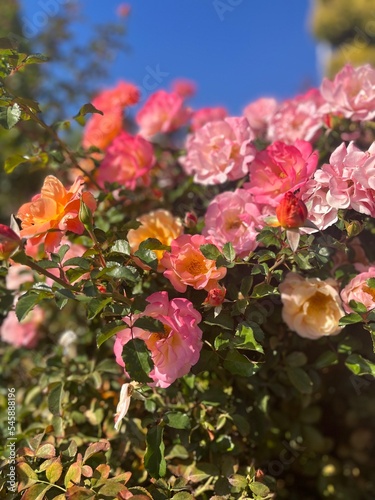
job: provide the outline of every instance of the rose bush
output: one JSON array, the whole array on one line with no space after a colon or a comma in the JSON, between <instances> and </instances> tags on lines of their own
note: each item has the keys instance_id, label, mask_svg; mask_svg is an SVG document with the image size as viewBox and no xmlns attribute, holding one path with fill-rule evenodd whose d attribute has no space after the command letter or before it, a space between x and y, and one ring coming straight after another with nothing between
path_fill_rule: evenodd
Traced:
<instances>
[{"instance_id":1,"label":"rose bush","mask_svg":"<svg viewBox=\"0 0 375 500\"><path fill-rule=\"evenodd\" d=\"M372 498L374 488L372 466L375 409L370 393L375 366L372 344L375 338L374 149L372 67L346 68L332 81L325 80L320 88L280 103L269 97L247 104L243 116L228 116L224 107L193 109L186 102L195 90L192 82L176 81L172 91L159 89L141 104L134 117L129 113L141 97L135 84L124 82L103 91L81 109L82 144L75 150L59 136L59 124L49 127L36 112L38 104L8 93L7 86L1 88L6 128L42 125L52 140L36 144L32 132L23 154L33 166L45 169L45 179L32 200L20 204L11 226L1 225L1 342L3 388L14 388L18 419L2 429L3 438L16 436L16 493L12 496L6 479L0 481L0 490L12 498L145 498L185 500L193 499L266 498ZM7 49L2 53L8 62L1 70L10 80L19 71L17 49ZM3 471L12 465L8 448L4 447ZM0 403L5 424L6 393L2 391Z\"/></svg>"}]
</instances>

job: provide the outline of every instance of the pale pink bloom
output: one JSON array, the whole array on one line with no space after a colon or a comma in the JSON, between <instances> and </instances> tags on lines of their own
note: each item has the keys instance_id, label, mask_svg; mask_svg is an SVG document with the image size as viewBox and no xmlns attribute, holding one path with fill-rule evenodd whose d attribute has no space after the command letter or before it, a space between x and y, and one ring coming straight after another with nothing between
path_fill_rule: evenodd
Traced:
<instances>
[{"instance_id":1,"label":"pale pink bloom","mask_svg":"<svg viewBox=\"0 0 375 500\"><path fill-rule=\"evenodd\" d=\"M185 107L184 100L181 96L173 92L169 93L164 90L159 90L151 95L147 100L142 108L136 115L136 121L140 128L139 134L146 138L150 138L159 133L168 133L178 129L188 122L190 115L190 110Z\"/></svg>"},{"instance_id":2,"label":"pale pink bloom","mask_svg":"<svg viewBox=\"0 0 375 500\"><path fill-rule=\"evenodd\" d=\"M305 204L308 210L308 218L312 223L316 225L319 230L323 230L337 222L338 218L338 210L330 205L327 200L328 183L326 182L317 180L321 171L320 170L316 172L314 179L310 179L300 190L300 195L301 199ZM315 232L315 230L303 228L302 231L308 233Z\"/></svg>"},{"instance_id":3,"label":"pale pink bloom","mask_svg":"<svg viewBox=\"0 0 375 500\"><path fill-rule=\"evenodd\" d=\"M327 201L333 208L340 209L351 208L366 215L375 216L375 198L373 189L370 188L373 157L370 152L362 152L351 142L347 148L344 142L332 153L329 163L322 166L320 176L327 185Z\"/></svg>"},{"instance_id":4,"label":"pale pink bloom","mask_svg":"<svg viewBox=\"0 0 375 500\"><path fill-rule=\"evenodd\" d=\"M277 108L277 101L273 98L260 98L247 105L243 111L243 114L247 119L250 125L250 126L257 136L267 136L268 128L272 120Z\"/></svg>"},{"instance_id":5,"label":"pale pink bloom","mask_svg":"<svg viewBox=\"0 0 375 500\"><path fill-rule=\"evenodd\" d=\"M190 80L181 78L173 81L171 86L172 90L173 93L177 94L183 98L184 99L194 96L196 92L196 83Z\"/></svg>"},{"instance_id":6,"label":"pale pink bloom","mask_svg":"<svg viewBox=\"0 0 375 500\"><path fill-rule=\"evenodd\" d=\"M253 194L255 203L263 204L276 207L287 191L294 191L302 187L312 176L316 170L318 159L318 153L312 149L311 143L305 141L297 140L293 146L277 141L269 146L264 150L258 152L254 160L250 165L250 182L244 186Z\"/></svg>"},{"instance_id":7,"label":"pale pink bloom","mask_svg":"<svg viewBox=\"0 0 375 500\"><path fill-rule=\"evenodd\" d=\"M207 107L194 112L191 119L191 128L194 132L200 128L207 123L213 121L222 120L228 116L227 110L223 107Z\"/></svg>"},{"instance_id":8,"label":"pale pink bloom","mask_svg":"<svg viewBox=\"0 0 375 500\"><path fill-rule=\"evenodd\" d=\"M368 286L367 280L375 278L375 267L370 267L368 270L359 274L352 279L341 292L341 297L344 304L344 308L347 313L354 312L349 305L349 302L353 300L360 303L364 304L368 311L369 311L375 308L375 289Z\"/></svg>"},{"instance_id":9,"label":"pale pink bloom","mask_svg":"<svg viewBox=\"0 0 375 500\"><path fill-rule=\"evenodd\" d=\"M140 97L139 90L131 83L120 81L115 88L104 90L92 100L92 104L99 110L103 112L103 115L95 113L89 119L85 127L83 138L83 147L87 148L94 146L100 149L106 149L116 136L121 132L123 123L123 114L124 108L137 103Z\"/></svg>"},{"instance_id":10,"label":"pale pink bloom","mask_svg":"<svg viewBox=\"0 0 375 500\"><path fill-rule=\"evenodd\" d=\"M37 345L39 338L39 328L44 320L45 315L44 310L37 306L20 322L18 320L15 311L10 311L4 320L0 328L0 337L3 341L12 345L18 348L22 347L29 348L33 348Z\"/></svg>"},{"instance_id":11,"label":"pale pink bloom","mask_svg":"<svg viewBox=\"0 0 375 500\"><path fill-rule=\"evenodd\" d=\"M115 182L129 189L134 190L138 184L145 185L149 185L150 182L149 173L155 162L153 147L149 142L139 135L133 136L123 130L113 141L107 150L104 158L100 165L97 179L100 186L104 187L106 182L111 183Z\"/></svg>"},{"instance_id":12,"label":"pale pink bloom","mask_svg":"<svg viewBox=\"0 0 375 500\"><path fill-rule=\"evenodd\" d=\"M280 104L270 123L268 137L271 142L278 140L290 144L294 144L297 139L314 142L316 140L324 123L321 108L324 102L318 89L312 89L304 94L285 101Z\"/></svg>"},{"instance_id":13,"label":"pale pink bloom","mask_svg":"<svg viewBox=\"0 0 375 500\"><path fill-rule=\"evenodd\" d=\"M19 290L22 284L29 282L33 282L34 280L33 272L29 266L25 265L19 264L15 263L9 267L8 272L6 276L6 288L9 290Z\"/></svg>"},{"instance_id":14,"label":"pale pink bloom","mask_svg":"<svg viewBox=\"0 0 375 500\"><path fill-rule=\"evenodd\" d=\"M180 292L185 292L188 285L198 290L203 289L208 290L213 287L216 283L226 275L227 269L223 267L217 268L214 260L207 259L200 250L200 246L207 244L213 243L212 240L201 235L198 234L194 235L182 235L171 242L171 252L166 251L160 262L165 269L164 276L169 279L175 289Z\"/></svg>"},{"instance_id":15,"label":"pale pink bloom","mask_svg":"<svg viewBox=\"0 0 375 500\"><path fill-rule=\"evenodd\" d=\"M187 374L193 365L197 363L202 345L202 332L198 325L202 319L200 314L187 299L181 298L169 300L167 292L156 292L146 299L149 303L143 313L124 320L129 326L117 334L114 349L117 363L126 369L122 356L123 347L133 338L139 338L145 341L147 347L150 351L154 367L148 375L155 381L149 385L160 387L168 387L177 379ZM157 333L148 331L132 326L135 320L143 316L150 316L162 322L164 326L164 332Z\"/></svg>"},{"instance_id":16,"label":"pale pink bloom","mask_svg":"<svg viewBox=\"0 0 375 500\"><path fill-rule=\"evenodd\" d=\"M230 180L236 180L245 176L248 172L248 167L255 155L255 148L250 142L255 138L246 118L240 117L230 117L224 119L207 123L193 134L188 137L186 148L187 150L187 156L181 160L184 170L190 175L194 174L194 182L205 185L220 184Z\"/></svg>"},{"instance_id":17,"label":"pale pink bloom","mask_svg":"<svg viewBox=\"0 0 375 500\"><path fill-rule=\"evenodd\" d=\"M327 103L325 110L328 113L332 113L341 115L354 121L370 120L375 117L375 70L368 64L355 68L348 64L335 76L334 81L324 78L320 88L323 97Z\"/></svg>"},{"instance_id":18,"label":"pale pink bloom","mask_svg":"<svg viewBox=\"0 0 375 500\"><path fill-rule=\"evenodd\" d=\"M281 300L283 304L282 317L288 327L302 337L312 339L317 339L327 335L336 335L342 330L339 326L339 320L344 315L339 294L337 290L337 284L334 279L321 280L318 278L304 278L292 272L287 274L284 280L279 286L281 296Z\"/></svg>"},{"instance_id":19,"label":"pale pink bloom","mask_svg":"<svg viewBox=\"0 0 375 500\"><path fill-rule=\"evenodd\" d=\"M264 224L260 211L257 205L253 203L252 195L246 190L242 189L238 189L233 192L228 191L218 195L212 200L207 209L205 217L205 226L203 230L203 234L211 239L217 246L222 247L226 242L231 242L237 255L240 257L246 256L258 246L256 239L258 233L257 229L261 228Z\"/></svg>"}]
</instances>

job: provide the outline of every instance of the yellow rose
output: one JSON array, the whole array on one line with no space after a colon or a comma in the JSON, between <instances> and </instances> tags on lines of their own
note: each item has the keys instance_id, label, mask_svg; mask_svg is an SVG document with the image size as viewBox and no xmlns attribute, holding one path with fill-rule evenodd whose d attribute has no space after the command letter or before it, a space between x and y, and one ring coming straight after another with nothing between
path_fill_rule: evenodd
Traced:
<instances>
[{"instance_id":1,"label":"yellow rose","mask_svg":"<svg viewBox=\"0 0 375 500\"><path fill-rule=\"evenodd\" d=\"M336 282L332 279L328 279L323 281L318 278L303 278L295 273L288 273L285 279L279 286L283 306L282 315L283 319L290 329L294 331L302 337L306 338L315 339L328 335L337 335L341 330L338 324L341 317L345 314L342 308L340 296L336 288Z\"/></svg>"},{"instance_id":2,"label":"yellow rose","mask_svg":"<svg viewBox=\"0 0 375 500\"><path fill-rule=\"evenodd\" d=\"M168 210L159 209L141 216L137 220L142 223L139 228L130 230L128 234L128 239L132 253L137 251L141 243L149 238L156 238L163 244L169 246L173 240L182 234L183 230L183 225L179 218L174 217ZM159 262L163 256L165 250L154 250ZM159 264L157 268L160 273L166 269Z\"/></svg>"}]
</instances>

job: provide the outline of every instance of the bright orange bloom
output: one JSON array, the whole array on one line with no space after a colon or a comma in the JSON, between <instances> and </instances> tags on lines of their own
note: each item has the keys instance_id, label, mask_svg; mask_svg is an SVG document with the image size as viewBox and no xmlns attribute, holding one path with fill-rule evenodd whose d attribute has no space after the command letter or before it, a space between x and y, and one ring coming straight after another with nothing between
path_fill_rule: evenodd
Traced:
<instances>
[{"instance_id":1,"label":"bright orange bloom","mask_svg":"<svg viewBox=\"0 0 375 500\"><path fill-rule=\"evenodd\" d=\"M38 244L44 241L46 252L53 252L59 244L62 237L67 230L77 234L83 234L84 227L78 216L81 203L81 199L92 212L96 207L96 201L90 192L83 192L84 182L83 177L78 177L68 191L56 177L49 175L45 180L41 192L32 198L32 201L21 206L18 212L17 216L21 221L22 228L19 235L23 238L29 238L32 244Z\"/></svg>"},{"instance_id":2,"label":"bright orange bloom","mask_svg":"<svg viewBox=\"0 0 375 500\"><path fill-rule=\"evenodd\" d=\"M307 208L303 201L298 198L291 192L287 192L276 209L276 215L279 222L281 226L287 229L291 229L298 228L304 225L308 214Z\"/></svg>"}]
</instances>

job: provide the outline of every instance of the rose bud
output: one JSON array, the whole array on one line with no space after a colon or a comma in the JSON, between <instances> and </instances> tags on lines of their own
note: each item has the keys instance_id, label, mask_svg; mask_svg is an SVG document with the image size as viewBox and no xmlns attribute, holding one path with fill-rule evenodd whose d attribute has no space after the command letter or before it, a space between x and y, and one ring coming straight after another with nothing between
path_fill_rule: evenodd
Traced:
<instances>
[{"instance_id":1,"label":"rose bud","mask_svg":"<svg viewBox=\"0 0 375 500\"><path fill-rule=\"evenodd\" d=\"M276 215L279 222L281 226L287 229L291 229L298 228L304 225L308 214L307 208L303 201L298 198L291 192L287 192L276 209Z\"/></svg>"},{"instance_id":2,"label":"rose bud","mask_svg":"<svg viewBox=\"0 0 375 500\"><path fill-rule=\"evenodd\" d=\"M224 300L226 293L226 288L218 284L215 287L211 288L208 292L208 294L203 304L207 306L216 307L221 305L224 301Z\"/></svg>"},{"instance_id":3,"label":"rose bud","mask_svg":"<svg viewBox=\"0 0 375 500\"><path fill-rule=\"evenodd\" d=\"M184 223L185 227L189 229L191 229L195 227L198 221L198 219L195 213L193 212L188 212L185 214Z\"/></svg>"},{"instance_id":4,"label":"rose bud","mask_svg":"<svg viewBox=\"0 0 375 500\"><path fill-rule=\"evenodd\" d=\"M8 259L11 254L21 245L21 240L19 236L8 226L0 224L0 259L4 260Z\"/></svg>"}]
</instances>

